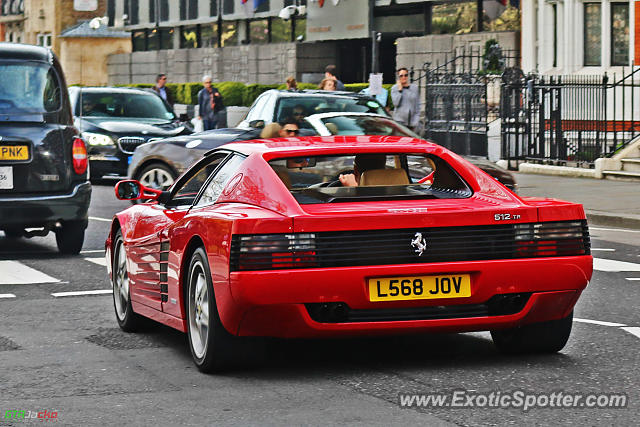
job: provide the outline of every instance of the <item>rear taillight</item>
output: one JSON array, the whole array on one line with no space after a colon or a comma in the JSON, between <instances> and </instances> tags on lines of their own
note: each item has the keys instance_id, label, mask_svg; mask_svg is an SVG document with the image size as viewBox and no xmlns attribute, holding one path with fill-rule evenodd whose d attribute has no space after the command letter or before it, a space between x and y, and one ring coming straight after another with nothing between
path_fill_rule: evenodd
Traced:
<instances>
[{"instance_id":1,"label":"rear taillight","mask_svg":"<svg viewBox=\"0 0 640 427\"><path fill-rule=\"evenodd\" d=\"M298 233L296 234L276 234L254 235L235 236L233 243L232 270L264 270L275 269L317 267L315 233Z\"/></svg>"},{"instance_id":2,"label":"rear taillight","mask_svg":"<svg viewBox=\"0 0 640 427\"><path fill-rule=\"evenodd\" d=\"M72 148L72 153L73 167L76 174L81 175L85 173L87 169L88 163L87 152L86 147L84 142L81 138L77 137L74 140Z\"/></svg>"},{"instance_id":3,"label":"rear taillight","mask_svg":"<svg viewBox=\"0 0 640 427\"><path fill-rule=\"evenodd\" d=\"M521 257L537 257L560 256L584 255L589 253L588 246L585 244L583 226L583 222L578 221L574 222L556 222L525 224L518 224L514 225L515 231L516 256Z\"/></svg>"}]
</instances>

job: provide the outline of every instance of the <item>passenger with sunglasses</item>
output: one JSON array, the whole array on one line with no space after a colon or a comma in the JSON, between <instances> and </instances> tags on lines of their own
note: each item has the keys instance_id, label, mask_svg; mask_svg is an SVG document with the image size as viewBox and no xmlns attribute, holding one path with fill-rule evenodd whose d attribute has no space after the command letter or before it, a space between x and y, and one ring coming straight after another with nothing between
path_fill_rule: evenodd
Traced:
<instances>
[{"instance_id":1,"label":"passenger with sunglasses","mask_svg":"<svg viewBox=\"0 0 640 427\"><path fill-rule=\"evenodd\" d=\"M288 118L283 121L279 123L281 127L279 134L280 137L295 137L299 135L299 127L297 121L293 118Z\"/></svg>"},{"instance_id":2,"label":"passenger with sunglasses","mask_svg":"<svg viewBox=\"0 0 640 427\"><path fill-rule=\"evenodd\" d=\"M393 119L398 122L414 130L418 126L420 114L419 91L417 85L409 83L409 73L407 68L403 67L397 71L398 78L397 83L391 88L391 95L394 106Z\"/></svg>"}]
</instances>

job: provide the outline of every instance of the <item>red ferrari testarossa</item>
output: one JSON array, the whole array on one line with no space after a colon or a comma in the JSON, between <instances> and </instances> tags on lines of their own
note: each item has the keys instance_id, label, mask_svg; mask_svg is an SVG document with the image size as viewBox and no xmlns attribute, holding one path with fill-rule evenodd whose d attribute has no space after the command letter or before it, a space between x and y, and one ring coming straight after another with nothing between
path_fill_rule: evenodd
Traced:
<instances>
[{"instance_id":1,"label":"red ferrari testarossa","mask_svg":"<svg viewBox=\"0 0 640 427\"><path fill-rule=\"evenodd\" d=\"M164 192L146 188L135 181L120 181L115 190L120 199L153 199L148 203L133 206L115 215L105 246L109 275L113 284L116 319L124 331L134 330L142 315L187 333L194 361L203 372L223 368L236 359L246 337L327 337L401 333L450 332L489 330L497 347L504 352L556 352L563 348L571 332L573 307L592 274L589 234L582 205L544 198L521 198L471 164L441 146L406 137L345 136L274 139L228 144L208 153Z\"/></svg>"}]
</instances>

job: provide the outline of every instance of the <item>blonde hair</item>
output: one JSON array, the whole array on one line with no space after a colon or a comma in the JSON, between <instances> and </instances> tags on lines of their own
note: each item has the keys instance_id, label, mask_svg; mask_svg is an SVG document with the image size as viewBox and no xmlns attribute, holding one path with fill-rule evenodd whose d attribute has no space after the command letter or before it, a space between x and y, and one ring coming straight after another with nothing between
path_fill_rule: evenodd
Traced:
<instances>
[{"instance_id":1,"label":"blonde hair","mask_svg":"<svg viewBox=\"0 0 640 427\"><path fill-rule=\"evenodd\" d=\"M286 83L288 87L289 88L293 88L293 89L297 88L297 82L295 78L296 77L290 76L286 79Z\"/></svg>"},{"instance_id":2,"label":"blonde hair","mask_svg":"<svg viewBox=\"0 0 640 427\"><path fill-rule=\"evenodd\" d=\"M337 89L337 85L336 80L330 78L326 78L322 80L319 86L319 89L323 90L327 90L325 88L325 86L329 81L332 81L333 82L334 90Z\"/></svg>"}]
</instances>

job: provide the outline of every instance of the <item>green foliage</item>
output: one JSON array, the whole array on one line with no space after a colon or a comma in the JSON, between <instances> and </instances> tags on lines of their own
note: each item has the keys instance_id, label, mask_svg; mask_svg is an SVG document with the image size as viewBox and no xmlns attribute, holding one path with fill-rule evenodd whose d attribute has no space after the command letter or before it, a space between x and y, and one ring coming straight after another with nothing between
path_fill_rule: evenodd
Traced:
<instances>
[{"instance_id":1,"label":"green foliage","mask_svg":"<svg viewBox=\"0 0 640 427\"><path fill-rule=\"evenodd\" d=\"M244 106L251 106L257 97L267 90L280 88L280 86L283 86L283 89L286 89L286 84L282 85L274 84L269 85L259 84L248 84L246 86L244 98L243 103Z\"/></svg>"},{"instance_id":2,"label":"green foliage","mask_svg":"<svg viewBox=\"0 0 640 427\"><path fill-rule=\"evenodd\" d=\"M194 105L198 103L198 92L204 87L202 83L198 82L194 82L190 83L184 83L182 90L182 99L180 103L189 104Z\"/></svg>"},{"instance_id":3,"label":"green foliage","mask_svg":"<svg viewBox=\"0 0 640 427\"><path fill-rule=\"evenodd\" d=\"M364 89L368 87L370 85L367 83L351 83L349 84L345 84L345 90L350 92L354 92L357 93Z\"/></svg>"},{"instance_id":4,"label":"green foliage","mask_svg":"<svg viewBox=\"0 0 640 427\"><path fill-rule=\"evenodd\" d=\"M480 74L501 74L504 70L504 65L505 65L502 53L502 50L497 40L491 39L486 41L484 48L483 59L483 68L480 72Z\"/></svg>"},{"instance_id":5,"label":"green foliage","mask_svg":"<svg viewBox=\"0 0 640 427\"><path fill-rule=\"evenodd\" d=\"M240 106L244 105L244 100L246 91L246 87L244 83L238 82L220 82L213 85L215 87L219 90L224 102L225 106ZM197 96L196 99L197 102Z\"/></svg>"}]
</instances>

